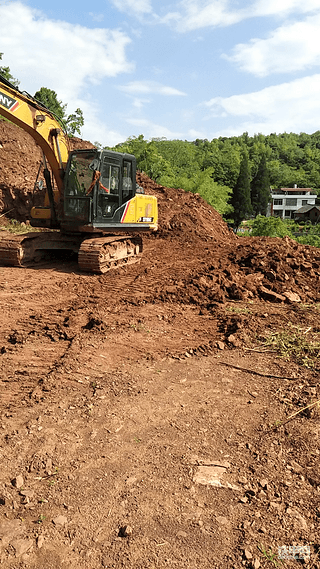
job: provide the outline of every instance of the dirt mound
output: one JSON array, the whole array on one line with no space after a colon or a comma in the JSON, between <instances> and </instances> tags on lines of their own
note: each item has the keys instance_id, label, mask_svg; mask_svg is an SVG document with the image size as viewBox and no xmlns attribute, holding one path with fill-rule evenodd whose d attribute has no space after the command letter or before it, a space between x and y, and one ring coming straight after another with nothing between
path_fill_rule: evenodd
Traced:
<instances>
[{"instance_id":1,"label":"dirt mound","mask_svg":"<svg viewBox=\"0 0 320 569\"><path fill-rule=\"evenodd\" d=\"M181 189L167 188L158 184L149 178L146 174L137 172L137 183L144 188L145 192L157 196L159 211L159 227L158 236L168 238L172 235L186 241L195 240L207 241L213 238L216 242L231 243L236 242L236 237L223 220L221 216L198 194L194 194Z\"/></svg>"},{"instance_id":2,"label":"dirt mound","mask_svg":"<svg viewBox=\"0 0 320 569\"><path fill-rule=\"evenodd\" d=\"M160 225L158 237L165 240L166 245L163 250L158 247L158 254L161 259L160 280L153 278L150 282L150 294L157 300L196 304L204 309L209 308L214 303L229 300L248 300L256 297L273 302L311 302L320 300L320 252L317 248L301 245L291 239L267 238L238 238L229 229L219 214L198 195L179 189L166 188L155 183L144 174L138 173L137 180L147 193L155 194L158 200Z\"/></svg>"},{"instance_id":3,"label":"dirt mound","mask_svg":"<svg viewBox=\"0 0 320 569\"><path fill-rule=\"evenodd\" d=\"M174 287L164 288L160 295L162 300L166 300L170 296L181 302L186 302L196 304L202 307L210 308L213 303L229 300L249 300L257 297L261 299L273 302L320 302L320 253L318 249L299 245L295 241L287 239L249 238L237 240L237 247L231 246L214 244L210 255L203 259L201 265L195 269L189 277L183 281L177 279Z\"/></svg>"}]
</instances>

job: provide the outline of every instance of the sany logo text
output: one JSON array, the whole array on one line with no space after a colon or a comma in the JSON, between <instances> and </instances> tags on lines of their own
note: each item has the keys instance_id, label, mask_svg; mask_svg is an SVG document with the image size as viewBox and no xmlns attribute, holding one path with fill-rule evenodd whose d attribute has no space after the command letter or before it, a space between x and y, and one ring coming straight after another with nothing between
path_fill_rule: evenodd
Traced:
<instances>
[{"instance_id":1,"label":"sany logo text","mask_svg":"<svg viewBox=\"0 0 320 569\"><path fill-rule=\"evenodd\" d=\"M12 98L0 91L0 104L8 110L13 111L17 108L19 104L18 101Z\"/></svg>"}]
</instances>

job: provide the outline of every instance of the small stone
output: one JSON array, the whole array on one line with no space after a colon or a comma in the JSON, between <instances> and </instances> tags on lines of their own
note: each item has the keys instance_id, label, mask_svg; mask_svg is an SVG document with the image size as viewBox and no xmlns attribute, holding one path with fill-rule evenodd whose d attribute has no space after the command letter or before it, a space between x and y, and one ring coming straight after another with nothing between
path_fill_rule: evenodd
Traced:
<instances>
[{"instance_id":1,"label":"small stone","mask_svg":"<svg viewBox=\"0 0 320 569\"><path fill-rule=\"evenodd\" d=\"M19 489L20 488L22 488L24 484L24 480L22 476L23 475L18 475L17 477L12 480L12 485Z\"/></svg>"},{"instance_id":2,"label":"small stone","mask_svg":"<svg viewBox=\"0 0 320 569\"><path fill-rule=\"evenodd\" d=\"M295 473L300 473L304 470L303 469L297 462L293 461L291 463L292 468Z\"/></svg>"},{"instance_id":3,"label":"small stone","mask_svg":"<svg viewBox=\"0 0 320 569\"><path fill-rule=\"evenodd\" d=\"M180 538L187 538L188 536L188 534L187 533L183 531L178 531L180 532L177 532L176 536Z\"/></svg>"},{"instance_id":4,"label":"small stone","mask_svg":"<svg viewBox=\"0 0 320 569\"><path fill-rule=\"evenodd\" d=\"M223 516L218 516L216 517L216 521L217 521L219 525L229 525L230 522L229 522L228 518L227 518Z\"/></svg>"},{"instance_id":5,"label":"small stone","mask_svg":"<svg viewBox=\"0 0 320 569\"><path fill-rule=\"evenodd\" d=\"M272 302L282 302L286 300L286 296L278 294L271 290L263 286L260 286L259 291L261 295L263 298Z\"/></svg>"},{"instance_id":6,"label":"small stone","mask_svg":"<svg viewBox=\"0 0 320 569\"><path fill-rule=\"evenodd\" d=\"M265 479L261 479L259 483L262 488L266 489L268 485L268 481Z\"/></svg>"},{"instance_id":7,"label":"small stone","mask_svg":"<svg viewBox=\"0 0 320 569\"><path fill-rule=\"evenodd\" d=\"M286 512L286 513L294 518L295 518L296 522L304 531L308 531L308 527L307 523L305 519L298 511L294 509L288 508Z\"/></svg>"},{"instance_id":8,"label":"small stone","mask_svg":"<svg viewBox=\"0 0 320 569\"><path fill-rule=\"evenodd\" d=\"M33 544L32 540L17 539L12 541L11 540L11 544L14 548L15 549L16 557L19 557L28 552L31 548Z\"/></svg>"},{"instance_id":9,"label":"small stone","mask_svg":"<svg viewBox=\"0 0 320 569\"><path fill-rule=\"evenodd\" d=\"M241 343L237 337L235 335L231 334L227 339L229 344L233 345L235 347L240 347Z\"/></svg>"},{"instance_id":10,"label":"small stone","mask_svg":"<svg viewBox=\"0 0 320 569\"><path fill-rule=\"evenodd\" d=\"M299 295L291 291L287 291L283 293L283 297L284 295L288 301L293 303L296 302L301 302L301 299Z\"/></svg>"},{"instance_id":11,"label":"small stone","mask_svg":"<svg viewBox=\"0 0 320 569\"><path fill-rule=\"evenodd\" d=\"M261 567L261 563L260 563L259 559L256 558L253 563L253 569L259 569Z\"/></svg>"},{"instance_id":12,"label":"small stone","mask_svg":"<svg viewBox=\"0 0 320 569\"><path fill-rule=\"evenodd\" d=\"M37 539L37 546L40 550L41 549L44 543L44 539L43 535L39 535Z\"/></svg>"},{"instance_id":13,"label":"small stone","mask_svg":"<svg viewBox=\"0 0 320 569\"><path fill-rule=\"evenodd\" d=\"M57 525L64 526L67 522L67 517L63 516L64 515L60 515L58 516L52 520L53 524L57 526Z\"/></svg>"},{"instance_id":14,"label":"small stone","mask_svg":"<svg viewBox=\"0 0 320 569\"><path fill-rule=\"evenodd\" d=\"M224 350L225 349L225 345L224 342L220 341L218 341L216 345L218 346L216 347L220 350Z\"/></svg>"},{"instance_id":15,"label":"small stone","mask_svg":"<svg viewBox=\"0 0 320 569\"><path fill-rule=\"evenodd\" d=\"M252 558L253 557L251 552L247 549L244 550L244 555L247 560L251 560Z\"/></svg>"},{"instance_id":16,"label":"small stone","mask_svg":"<svg viewBox=\"0 0 320 569\"><path fill-rule=\"evenodd\" d=\"M27 490L21 490L19 494L29 499L31 499L33 498L35 493L34 490L30 489L25 489Z\"/></svg>"},{"instance_id":17,"label":"small stone","mask_svg":"<svg viewBox=\"0 0 320 569\"><path fill-rule=\"evenodd\" d=\"M119 530L118 536L121 537L128 537L132 535L133 531L131 526L129 525L124 525L126 526L122 526Z\"/></svg>"},{"instance_id":18,"label":"small stone","mask_svg":"<svg viewBox=\"0 0 320 569\"><path fill-rule=\"evenodd\" d=\"M247 484L248 482L247 478L246 478L243 476L242 476L238 478L238 482L242 484Z\"/></svg>"}]
</instances>

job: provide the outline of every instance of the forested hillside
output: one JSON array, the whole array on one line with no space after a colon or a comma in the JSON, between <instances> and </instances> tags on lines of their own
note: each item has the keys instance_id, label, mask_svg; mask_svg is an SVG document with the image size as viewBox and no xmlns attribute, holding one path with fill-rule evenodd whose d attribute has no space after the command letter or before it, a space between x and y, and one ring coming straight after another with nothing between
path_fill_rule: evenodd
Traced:
<instances>
[{"instance_id":1,"label":"forested hillside","mask_svg":"<svg viewBox=\"0 0 320 569\"><path fill-rule=\"evenodd\" d=\"M116 146L113 150L132 153L136 156L138 168L162 185L201 193L204 198L222 214L226 215L232 209L227 200L236 184L239 174L242 148L246 147L249 156L250 178L251 182L255 179L262 157L265 156L271 187L293 187L295 183L300 187L309 187L320 194L320 130L310 135L303 133L297 134L291 133L263 135L259 134L251 137L246 133L237 137L221 137L211 141L199 139L193 142L177 140L155 139L147 142L142 135L130 138L125 142Z\"/></svg>"}]
</instances>

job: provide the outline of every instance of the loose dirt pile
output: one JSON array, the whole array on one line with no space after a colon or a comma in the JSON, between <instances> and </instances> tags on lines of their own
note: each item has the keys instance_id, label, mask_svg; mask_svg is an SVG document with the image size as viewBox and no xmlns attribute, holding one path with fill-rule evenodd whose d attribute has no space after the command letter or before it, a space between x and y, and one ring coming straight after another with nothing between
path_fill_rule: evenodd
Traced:
<instances>
[{"instance_id":1,"label":"loose dirt pile","mask_svg":"<svg viewBox=\"0 0 320 569\"><path fill-rule=\"evenodd\" d=\"M138 183L159 199L160 231L144 238L144 251L139 263L101 275L80 273L75 259L53 258L30 269L0 267L0 565L6 569L225 569L280 567L279 551L289 556L286 567L296 567L295 554L306 568L318 569L320 552L319 511L320 474L319 387L319 287L320 259L318 249L303 247L288 239L240 238L234 235L216 212L197 195L162 187L139 173ZM24 132L7 123L0 122L0 195L4 212L26 221L34 177L40 164L39 152ZM73 141L84 148L88 143Z\"/></svg>"}]
</instances>

